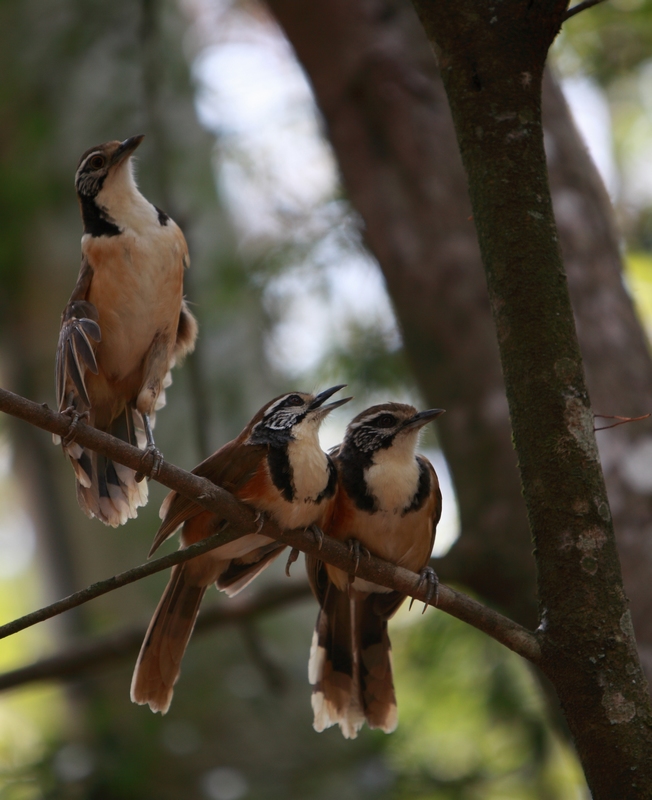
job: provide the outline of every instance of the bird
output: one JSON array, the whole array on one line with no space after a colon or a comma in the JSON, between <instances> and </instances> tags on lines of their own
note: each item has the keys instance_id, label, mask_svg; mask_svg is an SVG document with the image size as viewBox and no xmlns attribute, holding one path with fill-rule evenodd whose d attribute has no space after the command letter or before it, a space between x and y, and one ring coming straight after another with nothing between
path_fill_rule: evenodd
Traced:
<instances>
[{"instance_id":1,"label":"bird","mask_svg":"<svg viewBox=\"0 0 652 800\"><path fill-rule=\"evenodd\" d=\"M325 405L326 400L345 386L338 385L316 394L290 392L273 399L260 409L235 440L230 441L195 468L192 472L224 488L259 512L267 513L282 529L315 528L317 536L335 494L337 475L330 457L321 449L318 434L321 423L330 412L352 399L348 397ZM131 687L131 700L139 705L148 704L152 711L166 713L172 700L173 688L180 675L180 664L192 632L203 595L212 583L231 597L243 589L285 549L285 544L258 533L251 533L172 568L169 582L151 620L134 671ZM154 539L150 555L182 525L181 548L186 547L217 532L224 522L219 515L205 510L174 491L163 501L160 514L163 521Z\"/></svg>"},{"instance_id":2,"label":"bird","mask_svg":"<svg viewBox=\"0 0 652 800\"><path fill-rule=\"evenodd\" d=\"M342 444L330 451L338 474L338 488L323 533L348 544L358 558L366 552L420 574L422 582L428 582L428 601L438 586L436 574L428 565L441 512L441 494L436 473L430 462L416 451L421 428L443 413L442 408L418 412L412 405L390 402L366 408L349 423ZM405 599L405 595L346 573L321 561L315 555L306 555L306 566L311 587L320 605L309 658L309 681L313 685L312 702L315 730L320 731L338 723L345 738L355 738L364 723L389 733L396 728L398 718L391 663L391 647L387 629L389 620Z\"/></svg>"},{"instance_id":3,"label":"bird","mask_svg":"<svg viewBox=\"0 0 652 800\"><path fill-rule=\"evenodd\" d=\"M121 141L110 141L87 150L81 157L74 179L83 225L81 269L71 297L62 314L55 369L57 405L60 412L71 416L71 425L65 438L53 437L73 464L79 505L87 515L115 528L137 515L137 508L147 503L147 486L138 473L80 446L73 438L78 421L85 417L89 424L144 449L153 459L153 475L160 464L161 456L154 443L152 431L156 411L165 404L165 389L171 382L170 369L193 350L199 328L183 296L183 275L189 264L188 245L178 225L164 212L153 205L139 192L134 178L132 156L145 136L139 134Z\"/></svg>"}]
</instances>

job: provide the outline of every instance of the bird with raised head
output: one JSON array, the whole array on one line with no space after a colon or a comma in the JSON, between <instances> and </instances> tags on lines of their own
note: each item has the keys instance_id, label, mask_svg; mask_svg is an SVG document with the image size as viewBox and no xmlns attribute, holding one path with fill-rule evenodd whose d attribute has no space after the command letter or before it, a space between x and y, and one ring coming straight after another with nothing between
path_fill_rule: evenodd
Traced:
<instances>
[{"instance_id":1,"label":"bird with raised head","mask_svg":"<svg viewBox=\"0 0 652 800\"><path fill-rule=\"evenodd\" d=\"M165 405L165 389L171 381L170 369L194 348L198 326L183 297L183 274L189 263L188 249L182 231L169 216L149 202L139 191L134 180L132 155L144 137L140 135L121 141L111 141L87 150L81 157L74 180L83 222L82 259L78 280L63 314L56 356L56 392L59 411L71 415L71 430L61 444L75 471L78 503L86 514L114 527L137 515L136 509L147 502L147 484L132 470L80 446L74 439L74 428L81 417L92 425L137 446L145 447L156 468L160 458L152 436L155 411Z\"/></svg>"},{"instance_id":2,"label":"bird with raised head","mask_svg":"<svg viewBox=\"0 0 652 800\"><path fill-rule=\"evenodd\" d=\"M331 452L338 474L338 489L324 533L350 545L358 557L366 551L378 557L418 573L429 583L429 595L437 589L436 576L428 564L441 511L441 496L437 476L430 462L416 451L421 428L444 412L440 408L419 412L413 406L394 402L370 407L354 418L348 426L342 444ZM309 679L313 687L314 728L319 731L338 723L345 738L355 738L363 723L390 733L396 728L398 718L391 663L391 647L387 629L388 621L405 599L405 595L346 573L321 561L314 556L306 556L306 565L311 586L320 606L310 654Z\"/></svg>"},{"instance_id":3,"label":"bird with raised head","mask_svg":"<svg viewBox=\"0 0 652 800\"><path fill-rule=\"evenodd\" d=\"M336 386L317 394L291 392L276 398L262 407L237 438L226 444L193 470L194 474L209 479L258 511L266 513L283 529L320 527L327 516L335 493L337 478L331 459L321 448L318 435L321 424L328 414L351 399L346 398L327 404L326 400L344 386ZM285 545L260 533L251 533L173 568L170 579L151 621L136 664L131 687L132 702L149 705L152 711L167 712L172 698L174 685L179 677L181 661L191 635L204 593L212 583L232 597L242 590L285 549ZM220 516L205 510L173 491L167 496L161 508L162 523L152 545L150 555L183 524L180 547L186 547L217 532L224 522Z\"/></svg>"}]
</instances>

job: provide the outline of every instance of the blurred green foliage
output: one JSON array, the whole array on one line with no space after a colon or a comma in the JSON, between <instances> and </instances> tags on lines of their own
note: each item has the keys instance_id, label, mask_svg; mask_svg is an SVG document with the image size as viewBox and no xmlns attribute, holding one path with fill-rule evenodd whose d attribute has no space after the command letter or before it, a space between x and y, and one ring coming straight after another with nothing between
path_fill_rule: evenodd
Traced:
<instances>
[{"instance_id":1,"label":"blurred green foliage","mask_svg":"<svg viewBox=\"0 0 652 800\"><path fill-rule=\"evenodd\" d=\"M562 800L576 798L583 784L581 770L569 748L550 727L539 685L524 662L481 633L442 613L429 611L422 620L416 617L414 608L411 617L402 609L393 633L400 714L400 726L394 739L388 746L390 762L398 772L396 797L447 800L483 799Z\"/></svg>"}]
</instances>

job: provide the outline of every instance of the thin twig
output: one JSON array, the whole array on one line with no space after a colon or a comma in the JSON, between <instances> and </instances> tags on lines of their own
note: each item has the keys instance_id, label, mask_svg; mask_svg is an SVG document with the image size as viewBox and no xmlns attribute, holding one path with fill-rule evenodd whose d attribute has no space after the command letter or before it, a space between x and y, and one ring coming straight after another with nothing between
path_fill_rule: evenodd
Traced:
<instances>
[{"instance_id":1,"label":"thin twig","mask_svg":"<svg viewBox=\"0 0 652 800\"><path fill-rule=\"evenodd\" d=\"M206 480L163 461L156 476L158 481L194 501L202 507L219 515L229 523L230 532L217 534L191 548L198 548L188 555L189 548L166 557L168 566L206 551L236 537L257 529L259 515L228 492ZM437 600L430 600L431 604L483 631L533 663L538 663L541 656L539 642L535 634L495 611L441 584ZM259 533L311 554L349 574L354 574L356 558L345 545L327 536L318 544L311 533L300 530L282 532L271 520L263 518ZM418 574L371 556L361 560L357 569L357 576L426 602L427 589ZM61 436L66 433L70 425L70 418L0 388L0 409ZM80 422L76 430L77 442L133 469L141 468L142 451ZM105 582L112 585L99 593L119 587L114 583L120 575ZM40 612L32 612L34 620L17 628L22 629L41 620L34 618ZM138 568L153 571L154 562ZM16 624L18 620L2 627L0 631ZM139 577L152 573L145 571Z\"/></svg>"},{"instance_id":2,"label":"thin twig","mask_svg":"<svg viewBox=\"0 0 652 800\"><path fill-rule=\"evenodd\" d=\"M241 536L241 531L225 530L213 535L202 541L168 555L161 557L89 586L49 605L0 626L0 640L27 628L51 618L91 600L148 576L193 558Z\"/></svg>"},{"instance_id":3,"label":"thin twig","mask_svg":"<svg viewBox=\"0 0 652 800\"><path fill-rule=\"evenodd\" d=\"M140 625L97 638L90 642L69 646L62 652L0 675L0 692L39 681L70 679L93 670L100 669L124 658L133 656L138 652L146 632L146 625ZM194 630L196 634L229 624L252 620L260 616L309 597L311 593L308 584L303 584L268 590L246 602L229 602L227 608L222 604L205 609L199 616Z\"/></svg>"},{"instance_id":4,"label":"thin twig","mask_svg":"<svg viewBox=\"0 0 652 800\"><path fill-rule=\"evenodd\" d=\"M613 428L623 424L644 420L652 416L652 412L636 417L626 417L615 415L608 415L594 414L594 418L613 419L620 420L612 425L610 425L599 427L594 427L594 432Z\"/></svg>"},{"instance_id":5,"label":"thin twig","mask_svg":"<svg viewBox=\"0 0 652 800\"><path fill-rule=\"evenodd\" d=\"M574 16L579 13L600 3L605 1L603 0L586 0L567 10L567 11L562 20L563 22Z\"/></svg>"}]
</instances>

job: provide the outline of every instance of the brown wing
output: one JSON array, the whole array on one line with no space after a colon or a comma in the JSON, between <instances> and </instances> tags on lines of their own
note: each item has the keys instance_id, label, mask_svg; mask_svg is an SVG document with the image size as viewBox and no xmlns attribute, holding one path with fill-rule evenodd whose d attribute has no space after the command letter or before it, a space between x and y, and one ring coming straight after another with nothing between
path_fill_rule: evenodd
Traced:
<instances>
[{"instance_id":1,"label":"brown wing","mask_svg":"<svg viewBox=\"0 0 652 800\"><path fill-rule=\"evenodd\" d=\"M88 409L91 405L86 386L85 377L87 370L97 375L98 371L95 352L102 337L98 323L99 315L94 305L86 300L94 271L85 257L82 264L78 280L70 299L62 314L62 322L57 349L55 372L58 409L61 411L69 405L71 398L76 408L82 406Z\"/></svg>"},{"instance_id":2,"label":"brown wing","mask_svg":"<svg viewBox=\"0 0 652 800\"><path fill-rule=\"evenodd\" d=\"M432 465L426 457L422 456L417 456L417 460L429 470L431 477L431 484L432 488L429 501L432 505L432 529L430 547L428 552L431 553L434 545L436 533L436 528L440 520L442 511L442 498L437 475Z\"/></svg>"},{"instance_id":3,"label":"brown wing","mask_svg":"<svg viewBox=\"0 0 652 800\"><path fill-rule=\"evenodd\" d=\"M192 473L205 478L233 493L246 484L255 474L268 450L266 446L244 444L241 436L225 445L197 466ZM149 556L187 520L203 511L201 507L176 492L171 492L165 499L160 510L160 515L163 521L156 535Z\"/></svg>"}]
</instances>

